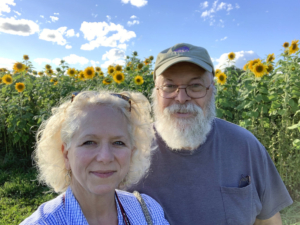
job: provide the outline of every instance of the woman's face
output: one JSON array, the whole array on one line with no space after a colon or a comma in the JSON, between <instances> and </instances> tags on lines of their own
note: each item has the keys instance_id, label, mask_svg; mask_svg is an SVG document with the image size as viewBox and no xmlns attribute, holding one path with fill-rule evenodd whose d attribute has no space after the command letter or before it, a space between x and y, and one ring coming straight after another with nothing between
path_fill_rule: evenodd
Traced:
<instances>
[{"instance_id":1,"label":"woman's face","mask_svg":"<svg viewBox=\"0 0 300 225\"><path fill-rule=\"evenodd\" d=\"M71 146L68 151L63 150L65 158L66 169L72 169L72 175L71 188L79 191L83 191L92 194L100 195L108 193L115 190L127 174L129 170L132 151L132 148L125 118L121 113L106 106L97 106L87 110L86 114L80 121L79 130L73 135Z\"/></svg>"}]
</instances>

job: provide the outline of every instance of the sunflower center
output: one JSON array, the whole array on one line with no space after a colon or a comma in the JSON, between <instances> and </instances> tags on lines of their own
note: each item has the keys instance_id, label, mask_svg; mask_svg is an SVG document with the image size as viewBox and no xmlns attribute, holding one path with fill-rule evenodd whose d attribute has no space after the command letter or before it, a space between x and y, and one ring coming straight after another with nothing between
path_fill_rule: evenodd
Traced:
<instances>
[{"instance_id":1,"label":"sunflower center","mask_svg":"<svg viewBox=\"0 0 300 225\"><path fill-rule=\"evenodd\" d=\"M13 80L9 77L7 77L6 80L6 82L11 82Z\"/></svg>"},{"instance_id":2,"label":"sunflower center","mask_svg":"<svg viewBox=\"0 0 300 225\"><path fill-rule=\"evenodd\" d=\"M220 81L224 81L225 77L223 76L219 76Z\"/></svg>"},{"instance_id":3,"label":"sunflower center","mask_svg":"<svg viewBox=\"0 0 300 225\"><path fill-rule=\"evenodd\" d=\"M92 71L91 70L87 70L87 75L91 76L92 75Z\"/></svg>"},{"instance_id":4,"label":"sunflower center","mask_svg":"<svg viewBox=\"0 0 300 225\"><path fill-rule=\"evenodd\" d=\"M117 80L122 80L122 76L120 75L118 75L116 76Z\"/></svg>"},{"instance_id":5,"label":"sunflower center","mask_svg":"<svg viewBox=\"0 0 300 225\"><path fill-rule=\"evenodd\" d=\"M263 66L259 65L256 67L256 71L258 72L262 72L263 70Z\"/></svg>"},{"instance_id":6,"label":"sunflower center","mask_svg":"<svg viewBox=\"0 0 300 225\"><path fill-rule=\"evenodd\" d=\"M16 69L22 69L22 64L21 63L17 63L16 67L18 68Z\"/></svg>"},{"instance_id":7,"label":"sunflower center","mask_svg":"<svg viewBox=\"0 0 300 225\"><path fill-rule=\"evenodd\" d=\"M140 82L141 82L141 80L139 78L135 81Z\"/></svg>"}]
</instances>

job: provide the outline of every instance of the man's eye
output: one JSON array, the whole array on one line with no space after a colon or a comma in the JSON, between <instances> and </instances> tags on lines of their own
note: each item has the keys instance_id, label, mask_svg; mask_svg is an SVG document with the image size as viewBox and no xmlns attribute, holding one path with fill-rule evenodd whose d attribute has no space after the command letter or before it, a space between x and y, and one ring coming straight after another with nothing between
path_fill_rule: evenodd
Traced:
<instances>
[{"instance_id":1,"label":"man's eye","mask_svg":"<svg viewBox=\"0 0 300 225\"><path fill-rule=\"evenodd\" d=\"M114 144L116 145L125 146L125 143L121 141L115 141Z\"/></svg>"}]
</instances>

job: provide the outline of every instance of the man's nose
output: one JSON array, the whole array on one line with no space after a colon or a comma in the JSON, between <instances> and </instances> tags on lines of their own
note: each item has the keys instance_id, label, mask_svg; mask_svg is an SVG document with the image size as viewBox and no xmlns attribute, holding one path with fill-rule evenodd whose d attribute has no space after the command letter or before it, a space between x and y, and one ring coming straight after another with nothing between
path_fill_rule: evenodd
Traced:
<instances>
[{"instance_id":1,"label":"man's nose","mask_svg":"<svg viewBox=\"0 0 300 225\"><path fill-rule=\"evenodd\" d=\"M177 97L176 95L175 100L181 104L185 104L184 103L191 100L191 96L190 98L187 94L186 88L178 88L177 93Z\"/></svg>"},{"instance_id":2,"label":"man's nose","mask_svg":"<svg viewBox=\"0 0 300 225\"><path fill-rule=\"evenodd\" d=\"M103 163L103 164L107 164L113 161L114 161L114 155L111 148L110 148L109 144L101 144L97 150L98 151L97 153L96 160Z\"/></svg>"}]
</instances>

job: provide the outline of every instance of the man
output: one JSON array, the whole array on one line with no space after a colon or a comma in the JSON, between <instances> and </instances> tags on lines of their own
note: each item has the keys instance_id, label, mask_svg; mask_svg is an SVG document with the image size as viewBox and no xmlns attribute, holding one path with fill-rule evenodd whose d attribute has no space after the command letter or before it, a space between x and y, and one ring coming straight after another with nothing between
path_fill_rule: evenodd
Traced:
<instances>
[{"instance_id":1,"label":"man","mask_svg":"<svg viewBox=\"0 0 300 225\"><path fill-rule=\"evenodd\" d=\"M188 225L200 224L207 225L215 225L232 224L236 225L261 224L282 224L279 211L293 202L275 167L266 150L256 138L248 131L238 126L215 117L215 108L214 97L215 93L214 80L214 67L208 52L204 48L182 43L178 44L159 53L155 65L154 74L155 88L152 95L155 120L156 137L153 144L158 148L152 157L152 163L148 175L129 190L137 190L151 196L161 204L165 211L166 217L171 224Z\"/></svg>"}]
</instances>

